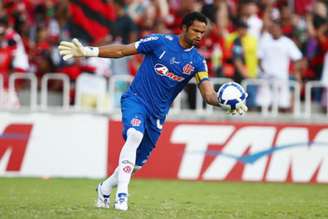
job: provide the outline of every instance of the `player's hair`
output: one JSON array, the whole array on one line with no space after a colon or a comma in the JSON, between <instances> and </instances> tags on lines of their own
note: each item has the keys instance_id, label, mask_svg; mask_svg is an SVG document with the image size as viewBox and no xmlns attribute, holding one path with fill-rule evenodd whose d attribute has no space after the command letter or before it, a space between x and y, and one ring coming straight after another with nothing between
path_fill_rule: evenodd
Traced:
<instances>
[{"instance_id":1,"label":"player's hair","mask_svg":"<svg viewBox=\"0 0 328 219\"><path fill-rule=\"evenodd\" d=\"M195 20L205 23L207 26L208 20L207 22L207 17L203 14L199 12L193 12L186 14L183 18L182 23L182 27L185 26L186 26L187 29L192 25Z\"/></svg>"}]
</instances>

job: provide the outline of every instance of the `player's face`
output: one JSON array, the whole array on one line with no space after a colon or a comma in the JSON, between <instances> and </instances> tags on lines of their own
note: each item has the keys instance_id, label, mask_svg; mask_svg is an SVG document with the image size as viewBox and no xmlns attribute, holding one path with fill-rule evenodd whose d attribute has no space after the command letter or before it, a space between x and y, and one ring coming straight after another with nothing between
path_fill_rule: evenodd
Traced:
<instances>
[{"instance_id":1,"label":"player's face","mask_svg":"<svg viewBox=\"0 0 328 219\"><path fill-rule=\"evenodd\" d=\"M184 38L187 43L191 46L198 46L201 40L205 33L206 29L206 23L199 21L195 20L192 24L192 25L187 28L184 28Z\"/></svg>"}]
</instances>

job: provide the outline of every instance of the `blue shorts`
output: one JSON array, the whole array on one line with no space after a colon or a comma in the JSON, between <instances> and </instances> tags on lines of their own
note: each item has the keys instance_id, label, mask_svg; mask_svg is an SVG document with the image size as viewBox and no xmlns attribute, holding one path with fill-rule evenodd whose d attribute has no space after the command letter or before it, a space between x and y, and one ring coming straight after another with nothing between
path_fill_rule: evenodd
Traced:
<instances>
[{"instance_id":1,"label":"blue shorts","mask_svg":"<svg viewBox=\"0 0 328 219\"><path fill-rule=\"evenodd\" d=\"M164 119L159 119L150 114L147 110L145 106L134 94L124 93L121 98L122 124L123 122L123 137L126 141L127 130L130 128L134 128L144 134L142 141L137 150L135 166L143 166L147 161L151 153L155 147L157 141L161 133L161 125L164 121Z\"/></svg>"}]
</instances>

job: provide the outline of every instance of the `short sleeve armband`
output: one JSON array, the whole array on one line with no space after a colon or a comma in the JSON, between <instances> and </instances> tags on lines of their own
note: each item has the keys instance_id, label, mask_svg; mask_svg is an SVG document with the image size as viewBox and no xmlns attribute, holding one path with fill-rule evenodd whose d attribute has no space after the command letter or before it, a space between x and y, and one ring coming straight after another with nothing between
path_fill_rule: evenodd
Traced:
<instances>
[{"instance_id":1,"label":"short sleeve armband","mask_svg":"<svg viewBox=\"0 0 328 219\"><path fill-rule=\"evenodd\" d=\"M203 81L208 80L208 69L206 61L202 56L202 58L198 63L197 70L198 70L196 74L195 75L196 82L198 85Z\"/></svg>"},{"instance_id":2,"label":"short sleeve armband","mask_svg":"<svg viewBox=\"0 0 328 219\"><path fill-rule=\"evenodd\" d=\"M208 80L208 72L203 71L201 72L197 72L195 75L196 83L199 84L204 81L207 80Z\"/></svg>"}]
</instances>

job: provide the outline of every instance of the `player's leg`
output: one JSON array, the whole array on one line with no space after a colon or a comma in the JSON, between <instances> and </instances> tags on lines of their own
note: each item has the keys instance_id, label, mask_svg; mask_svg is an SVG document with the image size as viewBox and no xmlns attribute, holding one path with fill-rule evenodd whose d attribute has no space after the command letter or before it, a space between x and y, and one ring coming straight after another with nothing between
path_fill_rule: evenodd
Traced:
<instances>
[{"instance_id":1,"label":"player's leg","mask_svg":"<svg viewBox=\"0 0 328 219\"><path fill-rule=\"evenodd\" d=\"M162 126L164 122L164 118L162 119L153 118L152 116L148 116L147 121L145 125L144 137L143 137L142 141L137 150L136 158L135 171L141 169L143 165L147 162L152 152L156 146L156 144L160 136L162 130Z\"/></svg>"},{"instance_id":2,"label":"player's leg","mask_svg":"<svg viewBox=\"0 0 328 219\"><path fill-rule=\"evenodd\" d=\"M121 150L119 158L118 169L117 178L118 176L118 181L116 197L116 201L114 207L119 210L127 210L128 187L135 164L137 150L143 138L145 127L145 120L147 112L142 103L141 103L133 96L129 96L127 97L123 97L121 102L122 112L123 134L126 141Z\"/></svg>"},{"instance_id":3,"label":"player's leg","mask_svg":"<svg viewBox=\"0 0 328 219\"><path fill-rule=\"evenodd\" d=\"M134 171L136 171L142 168L143 166L148 160L152 152L155 147L155 145L150 138L148 133L147 130L144 134L144 137L139 147L138 148L136 156L136 162L135 166Z\"/></svg>"},{"instance_id":4,"label":"player's leg","mask_svg":"<svg viewBox=\"0 0 328 219\"><path fill-rule=\"evenodd\" d=\"M110 177L109 177L104 181L97 186L98 197L96 205L100 208L109 208L110 204L110 195L113 189L117 187L118 183L118 168L119 170L118 166L114 171ZM133 170L132 175L138 170L141 169L141 166L135 165Z\"/></svg>"},{"instance_id":5,"label":"player's leg","mask_svg":"<svg viewBox=\"0 0 328 219\"><path fill-rule=\"evenodd\" d=\"M102 192L103 194L110 195L112 191L112 189L116 187L118 183L118 168L116 168L110 177L109 177L104 181L101 183L102 187L101 185Z\"/></svg>"},{"instance_id":6,"label":"player's leg","mask_svg":"<svg viewBox=\"0 0 328 219\"><path fill-rule=\"evenodd\" d=\"M133 169L133 173L140 169L147 161L151 153L155 147L156 142L160 134L160 131L156 128L157 130L150 129L149 131L145 131L141 142L138 148L137 148L134 167ZM120 181L118 185L117 196L117 200L114 206L116 209L121 210L127 210L128 206L127 205L127 196L128 192L124 193L124 191L122 194L120 187L121 183ZM126 182L122 184L126 188L122 188L127 191L128 188ZM132 166L127 170L131 171L132 170ZM146 125L148 124L147 122ZM130 176L131 178L131 173ZM119 177L120 179L120 174Z\"/></svg>"},{"instance_id":7,"label":"player's leg","mask_svg":"<svg viewBox=\"0 0 328 219\"><path fill-rule=\"evenodd\" d=\"M145 130L142 139L136 151L136 155L134 158L135 162L132 169L132 165L128 169L129 171L133 170L134 172L140 169L147 161L151 153L155 147L155 145L160 134L160 130L161 129L157 128L158 122L152 121L148 120L147 118L145 125ZM119 180L117 194L117 200L114 206L116 209L121 210L127 210L127 196L124 195L129 193L128 192L124 193L124 190L127 191L128 187L128 182L127 184L123 182L122 185L126 188L122 188L123 190L121 190L120 185L121 187L120 174L119 176ZM122 157L124 156L120 156L120 160ZM131 177L131 173L129 176ZM124 171L121 172L124 173Z\"/></svg>"},{"instance_id":8,"label":"player's leg","mask_svg":"<svg viewBox=\"0 0 328 219\"><path fill-rule=\"evenodd\" d=\"M118 186L118 190L116 200L123 200L123 201L127 203L128 186L131 176L132 171L134 168L136 153L138 147L143 137L144 127L144 120L146 111L143 105L138 102L134 97L128 96L123 97L121 102L122 110L123 136L125 140L125 143L122 148L120 154L118 165L113 174L100 185L100 189L98 189L98 199L102 200L102 195L109 196L114 186ZM123 208L119 210L126 210L127 204L122 203ZM99 192L100 191L103 193L99 194Z\"/></svg>"},{"instance_id":9,"label":"player's leg","mask_svg":"<svg viewBox=\"0 0 328 219\"><path fill-rule=\"evenodd\" d=\"M126 135L127 135L126 141L120 153L118 169L118 182L116 198L115 208L119 210L127 210L128 206L127 207L128 186L130 182L131 176L135 166L136 156L137 149L141 142L143 137L143 133L139 131L134 128L129 128Z\"/></svg>"},{"instance_id":10,"label":"player's leg","mask_svg":"<svg viewBox=\"0 0 328 219\"><path fill-rule=\"evenodd\" d=\"M97 189L98 195L97 203L97 207L101 208L101 207L105 208L109 208L110 200L110 195L113 189L114 188L118 185L119 171L119 165L114 171L111 176L98 185ZM135 165L133 169L133 173L132 174L134 173L141 168L141 165ZM130 150L125 148L123 151L124 145L122 149L122 155L128 152ZM122 156L124 157L126 155ZM124 183L122 184L127 184L125 183Z\"/></svg>"},{"instance_id":11,"label":"player's leg","mask_svg":"<svg viewBox=\"0 0 328 219\"><path fill-rule=\"evenodd\" d=\"M109 177L104 181L97 186L97 190L98 196L96 206L100 208L109 208L110 202L110 195L112 191L113 188L117 186L118 182L118 168L116 168L110 177Z\"/></svg>"},{"instance_id":12,"label":"player's leg","mask_svg":"<svg viewBox=\"0 0 328 219\"><path fill-rule=\"evenodd\" d=\"M136 157L136 152L139 145L143 137L143 133L133 128L129 128L126 135L126 141L122 148L120 153L119 164L118 166L110 177L106 179L103 183L99 184L97 189L98 193L97 207L103 207L108 208L110 200L110 194L113 188L118 185L117 192L117 203L120 198L122 203L128 201L123 199L127 199L128 189L128 185L130 181L131 175L134 169ZM123 210L128 206L124 203L123 205L120 210Z\"/></svg>"}]
</instances>

